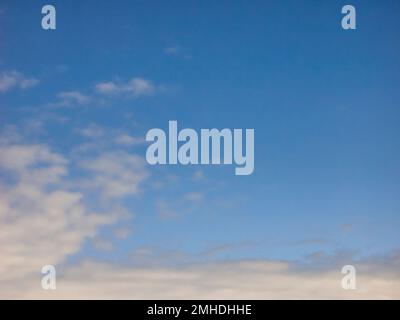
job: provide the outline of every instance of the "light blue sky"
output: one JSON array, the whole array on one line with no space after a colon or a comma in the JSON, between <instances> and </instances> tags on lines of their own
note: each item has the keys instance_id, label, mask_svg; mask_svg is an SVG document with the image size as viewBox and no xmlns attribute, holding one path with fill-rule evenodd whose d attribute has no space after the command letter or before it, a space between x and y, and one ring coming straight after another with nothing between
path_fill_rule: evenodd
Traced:
<instances>
[{"instance_id":1,"label":"light blue sky","mask_svg":"<svg viewBox=\"0 0 400 320\"><path fill-rule=\"evenodd\" d=\"M116 261L142 261L137 252L148 247L159 263L248 258L296 260L320 251L330 254L353 251L359 256L382 254L398 249L400 240L400 138L400 89L400 5L398 1L350 1L357 8L357 31L341 30L341 7L349 1L208 1L81 1L52 1L57 10L57 30L44 32L40 27L42 1L2 1L0 6L0 71L4 73L14 70L25 77L32 77L39 81L34 87L23 89L13 88L1 93L0 124L3 131L15 124L25 137L25 143L42 143L71 159L71 175L77 180L82 173L72 164L80 158L77 148L86 142L107 143L107 150L119 148L109 141L116 133L141 138L149 129L159 127L167 130L169 120L177 120L179 128L255 128L255 172L250 176L235 176L233 167L213 166L178 166L150 167L138 193L119 198L117 204L135 217L102 229L98 238L113 244L112 250L98 250L90 239L71 259L93 257ZM95 91L96 83L112 82L122 86L134 78L146 79L153 86L150 94L104 96ZM87 196L88 207L96 208L103 201L93 189ZM127 152L144 157L146 148L140 143L123 148ZM132 232L126 239L116 239L112 231L119 227L130 228ZM100 133L89 139L81 134L87 128L96 128ZM65 92L80 93L79 97L66 98Z\"/></svg>"}]
</instances>

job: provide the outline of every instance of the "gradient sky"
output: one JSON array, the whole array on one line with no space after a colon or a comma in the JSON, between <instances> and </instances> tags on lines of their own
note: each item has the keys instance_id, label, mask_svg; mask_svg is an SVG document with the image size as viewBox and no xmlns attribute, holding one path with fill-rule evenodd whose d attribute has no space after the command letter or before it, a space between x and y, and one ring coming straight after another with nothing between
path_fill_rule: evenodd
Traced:
<instances>
[{"instance_id":1,"label":"gradient sky","mask_svg":"<svg viewBox=\"0 0 400 320\"><path fill-rule=\"evenodd\" d=\"M76 163L83 161L82 149L89 160L105 150L134 154L144 159L146 147L142 140L148 130L158 127L167 130L169 120L177 120L179 128L255 128L255 172L250 176L234 176L234 166L145 166L138 190L111 200L97 188L89 188L85 193L85 204L94 210L121 209L127 216L99 229L95 238L86 239L79 249L67 257L67 262L87 258L119 262L169 264L212 260L245 259L299 260L321 253L329 256L341 253L359 257L387 254L399 248L400 230L400 108L400 5L398 1L350 1L357 8L357 31L341 29L341 8L347 1L162 1L51 1L57 8L57 28L54 32L41 30L41 7L46 1L2 1L0 7L0 75L13 75L17 81L33 80L25 89L15 85L0 92L0 125L4 138L14 131L23 136L23 144L43 144L69 159L69 181L91 178ZM136 77L149 85L149 92L103 94L96 89L96 84L109 82L123 86ZM4 170L0 176L6 184L9 178Z\"/></svg>"}]
</instances>

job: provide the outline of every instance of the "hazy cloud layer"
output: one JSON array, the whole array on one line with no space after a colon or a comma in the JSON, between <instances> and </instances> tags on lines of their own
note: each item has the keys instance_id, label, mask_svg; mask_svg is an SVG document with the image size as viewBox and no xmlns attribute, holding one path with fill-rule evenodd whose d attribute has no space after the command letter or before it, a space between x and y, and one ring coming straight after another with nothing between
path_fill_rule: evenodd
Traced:
<instances>
[{"instance_id":1,"label":"hazy cloud layer","mask_svg":"<svg viewBox=\"0 0 400 320\"><path fill-rule=\"evenodd\" d=\"M7 288L8 292L0 291L0 296L8 298L77 299L226 299L380 299L391 299L400 298L400 280L397 273L384 272L378 273L373 272L368 264L359 265L358 286L357 290L344 290L341 286L341 277L340 270L332 270L309 272L292 271L290 264L282 262L264 261L247 261L227 262L193 265L177 268L133 268L116 265L87 261L77 266L71 267L58 277L57 290L53 291L45 291L40 289L38 279L31 279L25 290L19 290L17 286Z\"/></svg>"}]
</instances>

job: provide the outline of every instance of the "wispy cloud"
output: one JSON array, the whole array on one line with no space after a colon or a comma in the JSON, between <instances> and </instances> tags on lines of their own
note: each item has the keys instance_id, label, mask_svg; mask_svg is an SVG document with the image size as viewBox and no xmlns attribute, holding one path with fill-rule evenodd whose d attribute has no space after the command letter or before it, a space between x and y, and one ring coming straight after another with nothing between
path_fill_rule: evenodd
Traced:
<instances>
[{"instance_id":1,"label":"wispy cloud","mask_svg":"<svg viewBox=\"0 0 400 320\"><path fill-rule=\"evenodd\" d=\"M128 146L141 145L146 143L146 141L144 137L140 136L133 136L125 133L118 135L115 139L115 143L117 143L119 145Z\"/></svg>"},{"instance_id":2,"label":"wispy cloud","mask_svg":"<svg viewBox=\"0 0 400 320\"><path fill-rule=\"evenodd\" d=\"M98 83L90 90L88 94L85 94L78 90L66 91L59 92L57 95L58 100L48 103L48 107L53 108L58 108L88 105L88 104L95 105L106 105L108 100L114 97L136 98L143 97L149 97L165 91L166 87L163 85L156 85L151 81L147 79L136 77L127 82L110 82L112 81ZM9 80L5 79L4 82L4 86L6 86ZM1 83L0 85L0 92L1 90Z\"/></svg>"},{"instance_id":3,"label":"wispy cloud","mask_svg":"<svg viewBox=\"0 0 400 320\"><path fill-rule=\"evenodd\" d=\"M111 151L102 153L94 157L80 161L80 166L89 172L90 176L80 182L80 185L87 188L95 189L100 191L105 198L118 198L137 193L139 185L148 175L148 174L145 168L145 162L140 156L123 151Z\"/></svg>"},{"instance_id":4,"label":"wispy cloud","mask_svg":"<svg viewBox=\"0 0 400 320\"><path fill-rule=\"evenodd\" d=\"M116 238L122 240L120 239L125 239L132 234L132 230L130 228L123 227L121 228L115 229L113 233Z\"/></svg>"},{"instance_id":5,"label":"wispy cloud","mask_svg":"<svg viewBox=\"0 0 400 320\"><path fill-rule=\"evenodd\" d=\"M99 93L105 95L120 95L122 94L134 97L149 96L153 95L161 90L163 86L158 86L154 85L151 81L140 77L136 77L125 83L106 82L102 82L95 85L95 90Z\"/></svg>"},{"instance_id":6,"label":"wispy cloud","mask_svg":"<svg viewBox=\"0 0 400 320\"><path fill-rule=\"evenodd\" d=\"M84 128L78 130L78 131L83 137L90 138L99 138L105 135L105 130L101 127L95 124L90 124L90 125Z\"/></svg>"},{"instance_id":7,"label":"wispy cloud","mask_svg":"<svg viewBox=\"0 0 400 320\"><path fill-rule=\"evenodd\" d=\"M181 48L178 46L169 46L165 48L164 49L164 53L171 55L175 55L181 52Z\"/></svg>"},{"instance_id":8,"label":"wispy cloud","mask_svg":"<svg viewBox=\"0 0 400 320\"><path fill-rule=\"evenodd\" d=\"M78 146L81 151L88 151L90 148L92 151L105 148L109 148L111 146L118 149L144 145L147 143L145 139L144 135L132 134L126 131L118 129L112 129L105 127L99 125L94 123L92 123L82 128L77 128L74 130L83 137L88 139L89 141L81 144Z\"/></svg>"},{"instance_id":9,"label":"wispy cloud","mask_svg":"<svg viewBox=\"0 0 400 320\"><path fill-rule=\"evenodd\" d=\"M79 91L75 90L73 91L64 91L57 94L57 101L48 103L47 105L48 107L54 109L52 108L58 109L56 108L72 107L82 105L86 105L94 101L93 97L90 96L82 93Z\"/></svg>"},{"instance_id":10,"label":"wispy cloud","mask_svg":"<svg viewBox=\"0 0 400 320\"><path fill-rule=\"evenodd\" d=\"M183 58L187 60L191 59L192 57L191 55L187 53L187 50L186 50L182 47L178 45L171 45L164 48L164 53L169 56L173 56Z\"/></svg>"},{"instance_id":11,"label":"wispy cloud","mask_svg":"<svg viewBox=\"0 0 400 320\"><path fill-rule=\"evenodd\" d=\"M85 104L89 103L91 99L89 96L85 95L78 91L65 91L67 92L62 92L58 94L58 97L62 99L65 103L66 104L76 103L81 104Z\"/></svg>"},{"instance_id":12,"label":"wispy cloud","mask_svg":"<svg viewBox=\"0 0 400 320\"><path fill-rule=\"evenodd\" d=\"M8 71L0 73L0 92L6 92L14 88L25 89L32 87L38 84L39 80L33 77L27 77L21 73L14 70L15 71Z\"/></svg>"}]
</instances>

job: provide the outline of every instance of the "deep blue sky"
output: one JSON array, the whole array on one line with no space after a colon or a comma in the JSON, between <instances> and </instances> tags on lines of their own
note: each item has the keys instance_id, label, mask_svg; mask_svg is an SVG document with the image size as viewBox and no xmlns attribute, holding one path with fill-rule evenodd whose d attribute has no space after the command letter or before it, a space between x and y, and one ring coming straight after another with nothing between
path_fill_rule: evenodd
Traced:
<instances>
[{"instance_id":1,"label":"deep blue sky","mask_svg":"<svg viewBox=\"0 0 400 320\"><path fill-rule=\"evenodd\" d=\"M243 258L295 259L319 250L328 252L355 250L361 255L383 253L398 248L400 240L400 122L400 5L399 1L349 1L357 9L357 30L344 31L341 27L341 8L347 1L53 1L57 11L57 28L54 32L41 30L41 8L45 1L0 1L0 71L14 70L39 79L40 84L28 90L16 90L1 94L0 123L2 127L11 124L22 126L23 122L50 112L46 106L55 101L59 92L78 91L90 96L96 83L108 81L126 81L135 77L147 78L164 89L157 95L133 99L116 99L103 106L91 103L82 107L50 110L54 114L72 118L66 125L46 121L46 134L28 137L31 141L47 143L60 153L68 154L82 139L75 130L94 124L110 130L121 129L136 135L144 135L147 130L156 127L167 129L169 120L178 120L179 127L204 128L255 128L255 172L249 177L235 176L233 167L150 167L151 178L142 196L124 198L124 204L136 214L132 224L134 232L128 239L118 242L113 252L99 253L88 243L80 255L99 255L116 260L139 247L148 246L197 254L215 246L225 245L229 248L211 258ZM163 220L156 213L159 202L167 203L179 213L176 218ZM189 207L182 198L187 191L201 193L204 198ZM152 188L151 184L170 176L172 180L161 188ZM206 177L195 183L192 178L199 170ZM144 157L145 147L140 147L132 151Z\"/></svg>"}]
</instances>

